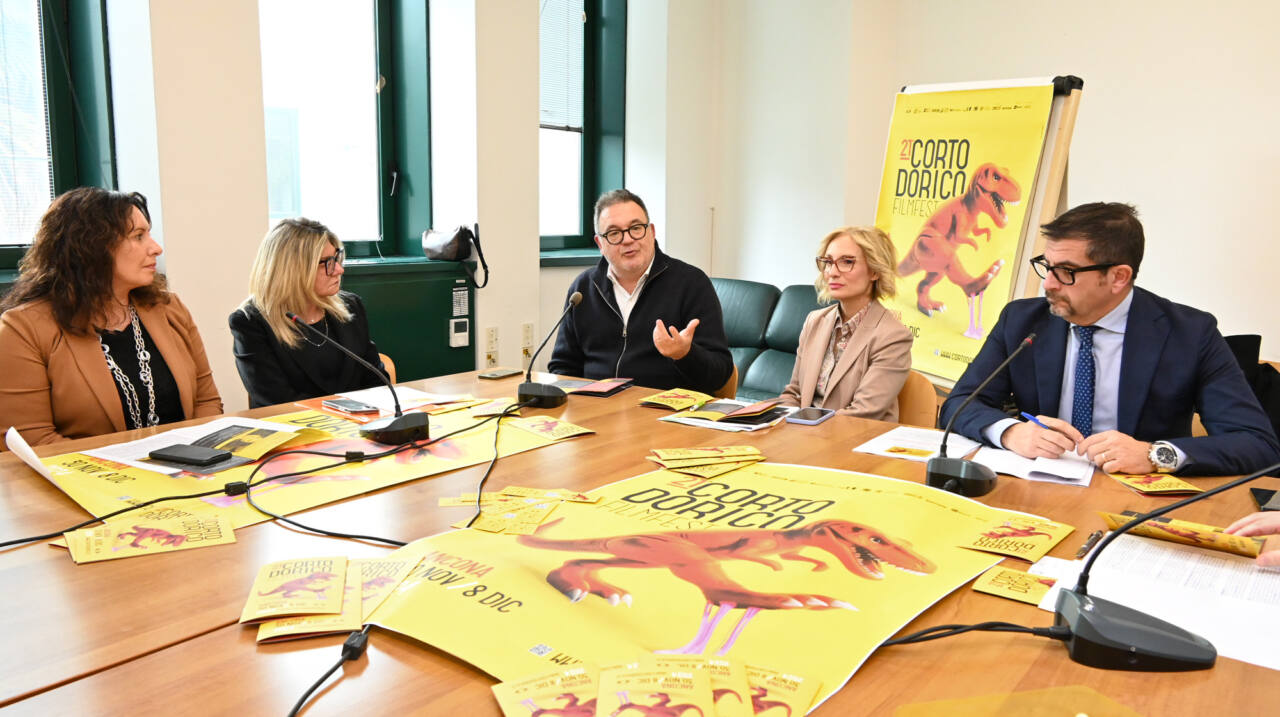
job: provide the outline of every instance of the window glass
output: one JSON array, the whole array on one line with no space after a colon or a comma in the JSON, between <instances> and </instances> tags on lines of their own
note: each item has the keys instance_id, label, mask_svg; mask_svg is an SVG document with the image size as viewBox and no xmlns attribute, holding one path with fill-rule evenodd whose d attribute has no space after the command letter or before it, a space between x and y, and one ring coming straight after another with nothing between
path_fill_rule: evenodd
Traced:
<instances>
[{"instance_id":1,"label":"window glass","mask_svg":"<svg viewBox=\"0 0 1280 717\"><path fill-rule=\"evenodd\" d=\"M40 218L52 198L52 167L44 73L39 2L4 0L0 3L0 245L30 245Z\"/></svg>"},{"instance_id":2,"label":"window glass","mask_svg":"<svg viewBox=\"0 0 1280 717\"><path fill-rule=\"evenodd\" d=\"M581 226L584 50L584 0L544 0L540 4L539 30L540 66L539 196L540 204L539 233L544 236L559 235L581 235L585 229Z\"/></svg>"},{"instance_id":3,"label":"window glass","mask_svg":"<svg viewBox=\"0 0 1280 717\"><path fill-rule=\"evenodd\" d=\"M376 62L374 0L259 0L269 204L272 224L284 217L304 216L324 223L344 241L375 241L379 239L379 192L377 106L378 76Z\"/></svg>"}]
</instances>

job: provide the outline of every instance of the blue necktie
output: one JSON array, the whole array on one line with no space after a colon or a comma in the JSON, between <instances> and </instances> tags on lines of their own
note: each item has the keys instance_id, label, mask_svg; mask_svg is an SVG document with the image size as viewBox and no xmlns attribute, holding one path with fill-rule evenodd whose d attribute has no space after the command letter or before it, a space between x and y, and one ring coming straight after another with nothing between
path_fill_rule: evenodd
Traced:
<instances>
[{"instance_id":1,"label":"blue necktie","mask_svg":"<svg viewBox=\"0 0 1280 717\"><path fill-rule=\"evenodd\" d=\"M1079 344L1075 367L1073 403L1071 423L1083 436L1088 437L1092 432L1092 416L1094 399L1095 367L1093 351L1093 334L1098 328L1094 326L1074 326Z\"/></svg>"}]
</instances>

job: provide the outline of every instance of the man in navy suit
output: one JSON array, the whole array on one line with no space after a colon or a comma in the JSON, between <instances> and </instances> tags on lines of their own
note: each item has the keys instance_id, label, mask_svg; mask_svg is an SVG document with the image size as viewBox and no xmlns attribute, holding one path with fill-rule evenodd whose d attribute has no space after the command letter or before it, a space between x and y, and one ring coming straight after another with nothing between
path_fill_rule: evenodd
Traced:
<instances>
[{"instance_id":1,"label":"man in navy suit","mask_svg":"<svg viewBox=\"0 0 1280 717\"><path fill-rule=\"evenodd\" d=\"M1056 457L1071 449L1087 456L1107 473L1181 472L1194 475L1243 474L1280 462L1280 443L1211 314L1164 299L1133 285L1143 255L1144 233L1133 206L1117 203L1093 203L1075 207L1041 228L1047 240L1044 254L1030 261L1044 281L1045 297L1011 301L941 410L944 425L968 396L1033 331L1037 337L956 419L954 431L1028 457ZM1198 412L1209 436L1191 437L1192 412ZM1010 417L1004 407L1036 415L1042 425Z\"/></svg>"}]
</instances>

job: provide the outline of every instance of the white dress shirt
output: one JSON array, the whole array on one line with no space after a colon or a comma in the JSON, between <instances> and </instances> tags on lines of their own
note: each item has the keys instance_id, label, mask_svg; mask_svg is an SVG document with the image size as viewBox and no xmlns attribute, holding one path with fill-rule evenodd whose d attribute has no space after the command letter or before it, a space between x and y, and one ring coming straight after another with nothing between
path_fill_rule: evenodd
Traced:
<instances>
[{"instance_id":1,"label":"white dress shirt","mask_svg":"<svg viewBox=\"0 0 1280 717\"><path fill-rule=\"evenodd\" d=\"M607 276L613 286L614 294L625 329L628 323L630 314L637 300L649 277L653 262L651 260L650 264L637 282L633 292L628 292L622 286L611 265L607 272Z\"/></svg>"}]
</instances>

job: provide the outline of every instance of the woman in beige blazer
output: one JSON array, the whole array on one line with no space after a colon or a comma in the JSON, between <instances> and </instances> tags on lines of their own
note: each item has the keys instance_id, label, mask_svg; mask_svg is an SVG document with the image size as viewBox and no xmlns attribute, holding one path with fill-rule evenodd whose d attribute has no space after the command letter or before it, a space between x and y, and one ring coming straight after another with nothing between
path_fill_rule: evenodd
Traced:
<instances>
[{"instance_id":1,"label":"woman in beige blazer","mask_svg":"<svg viewBox=\"0 0 1280 717\"><path fill-rule=\"evenodd\" d=\"M828 234L821 242L816 262L820 273L816 283L819 300L833 302L831 306L810 312L800 335L792 378L780 398L783 405L837 409L842 414L887 421L898 420L897 396L905 383L911 363L912 334L879 301L896 293L896 255L889 237L875 227L843 227Z\"/></svg>"},{"instance_id":2,"label":"woman in beige blazer","mask_svg":"<svg viewBox=\"0 0 1280 717\"><path fill-rule=\"evenodd\" d=\"M221 403L201 339L188 310L167 288L156 261L162 250L152 235L144 196L84 187L57 196L42 218L34 242L21 263L19 278L0 306L0 431L14 425L28 443L43 444L222 413Z\"/></svg>"}]
</instances>

